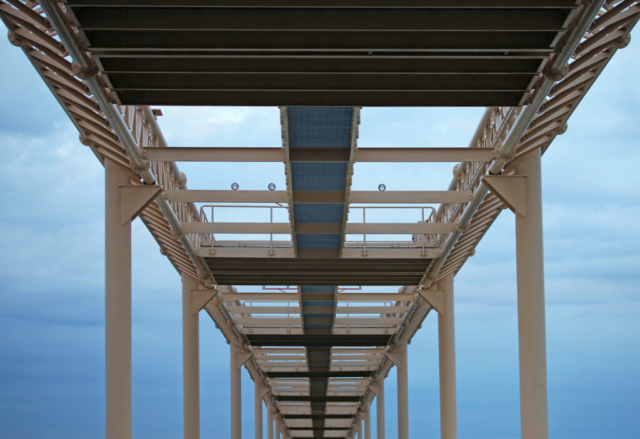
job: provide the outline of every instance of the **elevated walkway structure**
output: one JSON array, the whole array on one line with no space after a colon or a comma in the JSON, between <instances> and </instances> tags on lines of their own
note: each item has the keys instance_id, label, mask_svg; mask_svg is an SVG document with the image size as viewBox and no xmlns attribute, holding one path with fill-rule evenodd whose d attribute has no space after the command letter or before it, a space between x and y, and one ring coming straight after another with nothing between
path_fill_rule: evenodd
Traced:
<instances>
[{"instance_id":1,"label":"elevated walkway structure","mask_svg":"<svg viewBox=\"0 0 640 439\"><path fill-rule=\"evenodd\" d=\"M200 438L198 315L204 309L230 344L231 439L241 439L240 369L244 365L255 383L256 439L263 439L263 402L268 408L267 438L371 438L371 402L376 401L378 438L385 438L384 380L392 366L398 369L398 439L409 439L407 345L432 309L438 314L442 438L457 438L453 279L499 214L508 207L515 213L517 246L522 439L548 438L540 157L567 128L567 121L618 49L625 47L640 16L639 0L349 0L241 0L235 1L169 0L0 0L0 16L9 30L9 40L24 52L80 133L80 139L106 167L106 438L131 438L131 221L139 216L182 277L183 289L184 438ZM153 105L217 105L280 106L282 148L171 147L164 138ZM362 106L487 106L468 148L370 148L357 142ZM287 188L261 191L189 190L176 162L283 162ZM452 183L427 191L355 191L350 188L356 162L403 163L455 162ZM270 222L219 222L216 210L222 206L269 211ZM371 222L377 208L393 210L394 222ZM286 210L288 221L274 222L274 210ZM385 286L386 292L367 292L367 286ZM228 239L229 234L252 235L252 239ZM252 292L238 291L239 286L252 286Z\"/></svg>"}]
</instances>

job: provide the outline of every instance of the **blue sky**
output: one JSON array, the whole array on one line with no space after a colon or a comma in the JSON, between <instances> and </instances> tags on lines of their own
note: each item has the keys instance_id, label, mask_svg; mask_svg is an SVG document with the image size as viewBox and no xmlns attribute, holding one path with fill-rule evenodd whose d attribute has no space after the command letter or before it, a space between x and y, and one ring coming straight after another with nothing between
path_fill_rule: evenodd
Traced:
<instances>
[{"instance_id":1,"label":"blue sky","mask_svg":"<svg viewBox=\"0 0 640 439\"><path fill-rule=\"evenodd\" d=\"M0 439L88 439L104 437L104 372L103 169L90 150L79 143L77 132L20 50L0 40L0 251ZM640 429L640 293L640 147L640 88L634 78L640 66L640 45L636 43L619 52L570 121L568 133L558 138L543 159L550 430L552 438L636 438ZM502 214L456 279L459 433L461 439L519 439L519 412L514 220L508 210ZM133 226L133 409L135 439L182 437L180 279L143 225L137 220ZM281 142L277 108L165 108L160 123L172 146L279 146ZM466 146L484 109L363 109L359 145L364 146ZM431 314L409 348L410 400L410 428L413 437L439 437L436 316ZM201 317L202 438L228 438L228 346L205 313ZM451 179L451 165L391 165L357 164L353 189L372 190L383 182L389 190L445 189ZM191 187L227 189L234 180L244 189L265 189L269 181L284 187L282 164L224 166L181 164ZM253 437L253 384L243 372L243 438ZM396 437L394 370L387 381L387 438Z\"/></svg>"}]
</instances>

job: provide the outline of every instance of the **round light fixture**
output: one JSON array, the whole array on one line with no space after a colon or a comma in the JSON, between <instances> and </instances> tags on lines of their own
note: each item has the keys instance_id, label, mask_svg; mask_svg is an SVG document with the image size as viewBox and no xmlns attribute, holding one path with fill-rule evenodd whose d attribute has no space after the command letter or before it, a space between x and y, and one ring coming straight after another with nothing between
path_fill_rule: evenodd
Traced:
<instances>
[{"instance_id":1,"label":"round light fixture","mask_svg":"<svg viewBox=\"0 0 640 439\"><path fill-rule=\"evenodd\" d=\"M276 185L273 183L269 183L268 188L270 191L274 191L276 189Z\"/></svg>"},{"instance_id":2,"label":"round light fixture","mask_svg":"<svg viewBox=\"0 0 640 439\"><path fill-rule=\"evenodd\" d=\"M232 182L231 189L235 191L239 189L239 184L235 182L233 184Z\"/></svg>"},{"instance_id":3,"label":"round light fixture","mask_svg":"<svg viewBox=\"0 0 640 439\"><path fill-rule=\"evenodd\" d=\"M378 190L381 191L385 191L386 189L386 185L382 184L381 183L378 187Z\"/></svg>"}]
</instances>

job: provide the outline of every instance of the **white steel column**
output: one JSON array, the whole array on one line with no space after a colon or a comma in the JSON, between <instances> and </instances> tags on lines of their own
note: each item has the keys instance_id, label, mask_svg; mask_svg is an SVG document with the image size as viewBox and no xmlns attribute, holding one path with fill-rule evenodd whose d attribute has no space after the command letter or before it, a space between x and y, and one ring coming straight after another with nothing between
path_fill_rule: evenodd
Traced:
<instances>
[{"instance_id":1,"label":"white steel column","mask_svg":"<svg viewBox=\"0 0 640 439\"><path fill-rule=\"evenodd\" d=\"M455 333L454 287L454 277L451 273L443 279L439 284L439 288L444 290L444 314L438 314L439 360L440 394L441 439L457 439L457 411Z\"/></svg>"},{"instance_id":2,"label":"white steel column","mask_svg":"<svg viewBox=\"0 0 640 439\"><path fill-rule=\"evenodd\" d=\"M529 154L516 166L516 174L525 176L525 200L526 218L516 213L517 274L518 302L519 352L521 416L521 439L547 439L548 434L547 379L544 279L542 204L541 183L541 152L539 148Z\"/></svg>"},{"instance_id":3,"label":"white steel column","mask_svg":"<svg viewBox=\"0 0 640 439\"><path fill-rule=\"evenodd\" d=\"M200 418L199 363L199 318L198 313L193 314L192 301L192 291L197 290L198 284L197 279L183 273L182 278L182 314L183 358L183 419L184 439L200 439Z\"/></svg>"},{"instance_id":4,"label":"white steel column","mask_svg":"<svg viewBox=\"0 0 640 439\"><path fill-rule=\"evenodd\" d=\"M371 412L370 408L372 404L368 403L365 405L366 417L364 421L364 426L365 430L364 437L366 439L372 439L371 428Z\"/></svg>"},{"instance_id":5,"label":"white steel column","mask_svg":"<svg viewBox=\"0 0 640 439\"><path fill-rule=\"evenodd\" d=\"M262 388L258 380L254 380L254 394L255 398L254 405L254 421L255 439L263 439L263 415L261 390Z\"/></svg>"},{"instance_id":6,"label":"white steel column","mask_svg":"<svg viewBox=\"0 0 640 439\"><path fill-rule=\"evenodd\" d=\"M358 426L358 439L363 439L364 437L364 418L361 414L359 417Z\"/></svg>"},{"instance_id":7,"label":"white steel column","mask_svg":"<svg viewBox=\"0 0 640 439\"><path fill-rule=\"evenodd\" d=\"M398 416L398 439L409 439L409 426L408 403L408 375L407 344L405 343L397 348L396 350L401 356L401 367L397 367Z\"/></svg>"},{"instance_id":8,"label":"white steel column","mask_svg":"<svg viewBox=\"0 0 640 439\"><path fill-rule=\"evenodd\" d=\"M106 439L130 439L132 435L132 403L131 378L132 374L131 349L131 221L121 224L121 206L120 185L130 185L130 174L107 158L105 164L105 353Z\"/></svg>"},{"instance_id":9,"label":"white steel column","mask_svg":"<svg viewBox=\"0 0 640 439\"><path fill-rule=\"evenodd\" d=\"M377 423L377 439L385 439L386 428L385 425L385 390L384 377L382 377L377 381L378 389L378 393L376 397Z\"/></svg>"},{"instance_id":10,"label":"white steel column","mask_svg":"<svg viewBox=\"0 0 640 439\"><path fill-rule=\"evenodd\" d=\"M231 439L241 439L241 368L238 362L237 354L239 353L239 349L235 344L231 343L230 346L230 399L231 425Z\"/></svg>"}]
</instances>

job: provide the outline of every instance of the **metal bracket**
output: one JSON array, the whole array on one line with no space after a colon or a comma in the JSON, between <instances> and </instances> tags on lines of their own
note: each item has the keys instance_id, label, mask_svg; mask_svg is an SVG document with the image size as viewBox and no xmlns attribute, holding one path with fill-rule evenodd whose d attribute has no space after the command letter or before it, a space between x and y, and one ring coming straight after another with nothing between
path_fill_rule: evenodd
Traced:
<instances>
[{"instance_id":1,"label":"metal bracket","mask_svg":"<svg viewBox=\"0 0 640 439\"><path fill-rule=\"evenodd\" d=\"M134 220L156 197L162 190L160 186L152 185L120 185L120 217L122 225Z\"/></svg>"},{"instance_id":2,"label":"metal bracket","mask_svg":"<svg viewBox=\"0 0 640 439\"><path fill-rule=\"evenodd\" d=\"M445 313L444 296L445 290L435 289L437 290L420 290L418 291L421 297L429 303L440 315L444 315Z\"/></svg>"},{"instance_id":3,"label":"metal bracket","mask_svg":"<svg viewBox=\"0 0 640 439\"><path fill-rule=\"evenodd\" d=\"M378 394L379 396L380 390L380 385L374 385L372 384L367 387L377 396Z\"/></svg>"},{"instance_id":4,"label":"metal bracket","mask_svg":"<svg viewBox=\"0 0 640 439\"><path fill-rule=\"evenodd\" d=\"M236 353L236 366L238 369L242 367L253 355L252 353L240 352L242 353Z\"/></svg>"},{"instance_id":5,"label":"metal bracket","mask_svg":"<svg viewBox=\"0 0 640 439\"><path fill-rule=\"evenodd\" d=\"M403 368L402 359L402 355L398 353L391 353L387 352L386 351L385 356L400 369Z\"/></svg>"},{"instance_id":6,"label":"metal bracket","mask_svg":"<svg viewBox=\"0 0 640 439\"><path fill-rule=\"evenodd\" d=\"M218 294L218 290L212 289L208 289L204 290L192 290L192 311L193 315L197 315L206 305L212 299Z\"/></svg>"},{"instance_id":7,"label":"metal bracket","mask_svg":"<svg viewBox=\"0 0 640 439\"><path fill-rule=\"evenodd\" d=\"M263 399L266 394L269 393L270 389L269 387L260 387L258 391L258 395L259 399Z\"/></svg>"},{"instance_id":8,"label":"metal bracket","mask_svg":"<svg viewBox=\"0 0 640 439\"><path fill-rule=\"evenodd\" d=\"M486 186L488 186L492 193L502 201L509 209L523 217L526 217L525 190L525 179L528 176L518 175L485 175L482 180Z\"/></svg>"}]
</instances>

